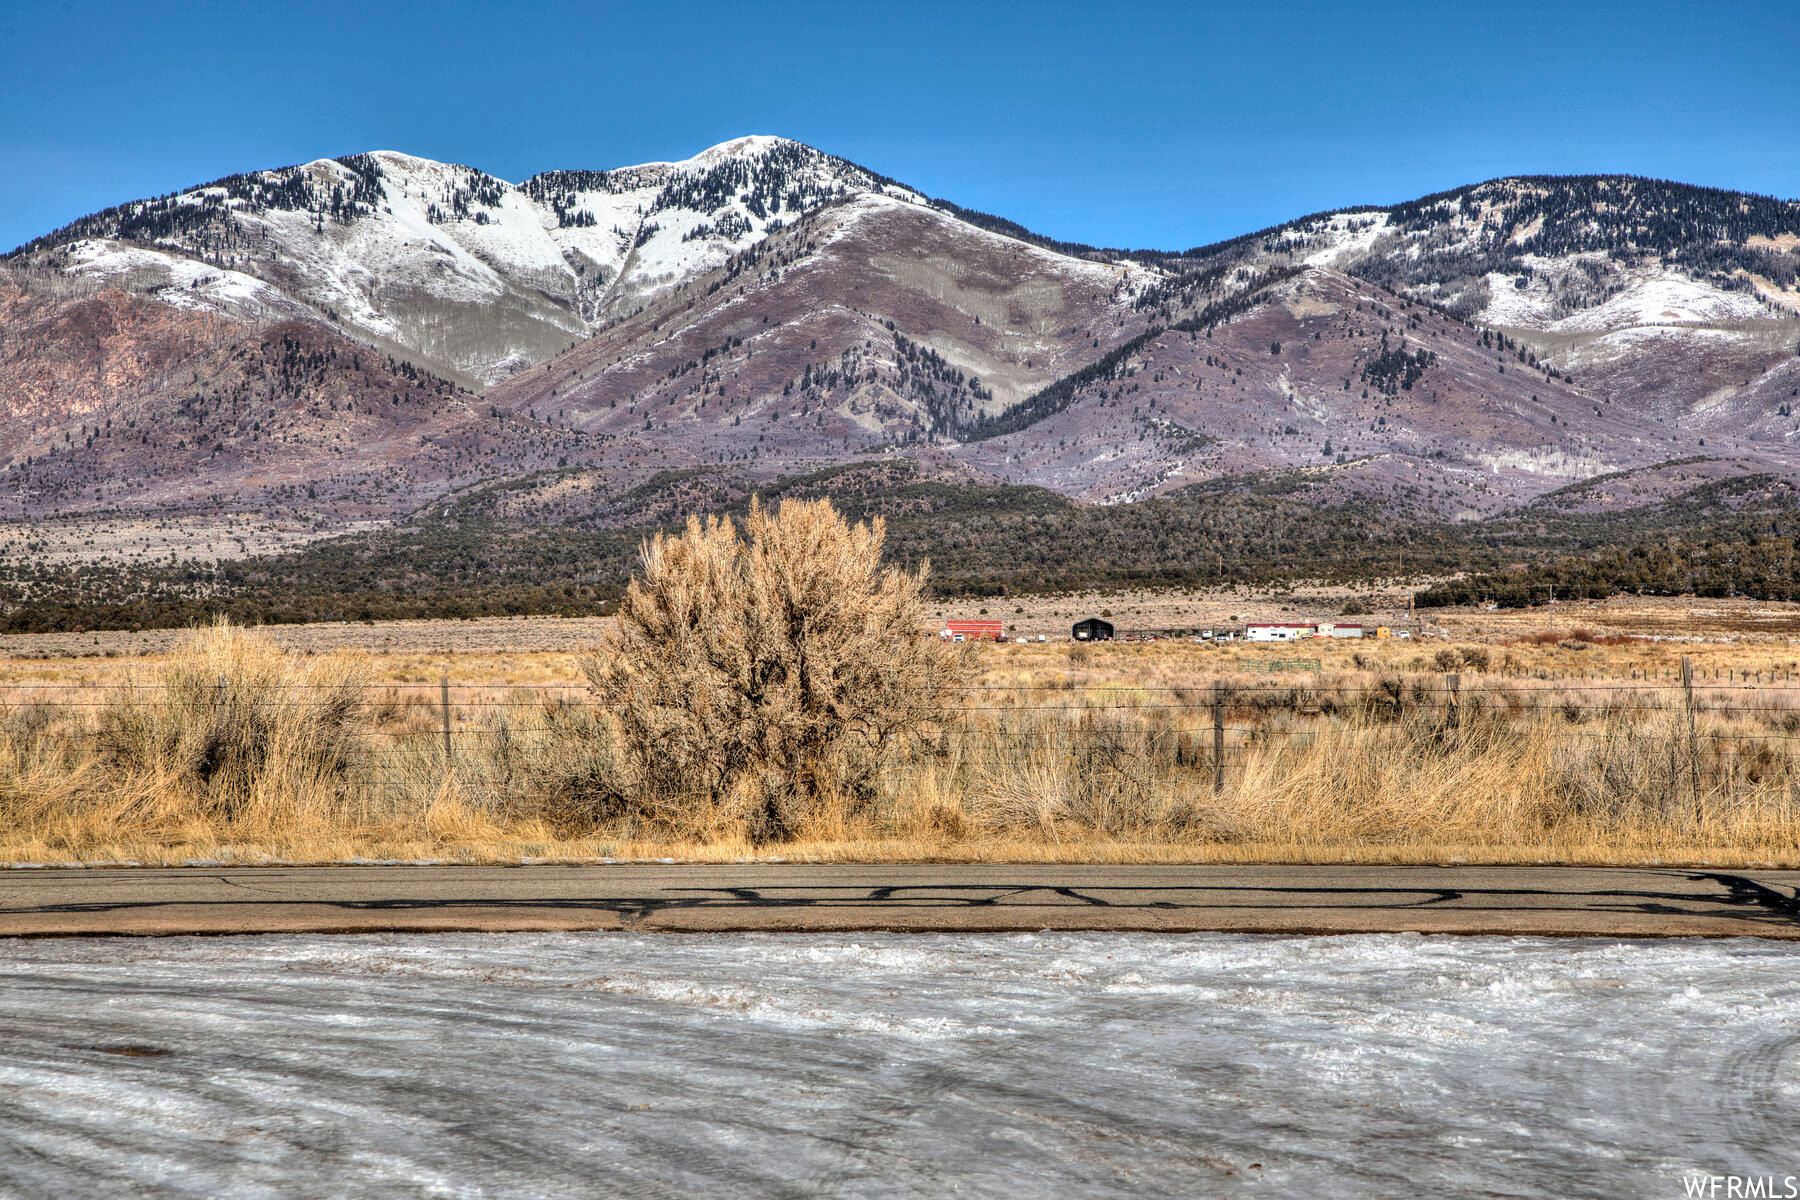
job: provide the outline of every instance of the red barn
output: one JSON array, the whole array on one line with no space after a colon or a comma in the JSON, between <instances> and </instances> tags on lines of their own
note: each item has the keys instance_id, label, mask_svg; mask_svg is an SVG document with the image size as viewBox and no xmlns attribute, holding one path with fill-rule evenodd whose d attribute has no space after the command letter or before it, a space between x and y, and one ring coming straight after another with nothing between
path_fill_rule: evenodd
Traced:
<instances>
[{"instance_id":1,"label":"red barn","mask_svg":"<svg viewBox=\"0 0 1800 1200\"><path fill-rule=\"evenodd\" d=\"M954 641L998 641L1003 639L1003 623L998 620L947 620L943 635Z\"/></svg>"}]
</instances>

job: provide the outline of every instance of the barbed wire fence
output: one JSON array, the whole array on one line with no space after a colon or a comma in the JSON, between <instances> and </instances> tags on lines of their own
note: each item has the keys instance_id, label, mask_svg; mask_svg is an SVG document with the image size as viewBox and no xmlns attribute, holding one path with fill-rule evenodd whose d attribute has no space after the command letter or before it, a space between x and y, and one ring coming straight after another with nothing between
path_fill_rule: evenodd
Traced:
<instances>
[{"instance_id":1,"label":"barbed wire fence","mask_svg":"<svg viewBox=\"0 0 1800 1200\"><path fill-rule=\"evenodd\" d=\"M1703 762L1734 773L1740 760L1797 767L1791 743L1800 742L1800 683L1784 672L1725 669L1701 673L1684 656L1678 668L1570 680L1489 672L1382 674L1368 680L1218 678L1188 683L1083 683L1068 679L1040 682L966 684L912 752L934 753L950 736L980 746L997 762L1057 751L1079 756L1102 744L1111 754L1149 753L1181 770L1209 775L1213 793L1225 792L1235 759L1285 742L1327 747L1370 736L1374 730L1418 725L1450 744L1474 721L1534 729L1560 739L1617 739L1623 726L1658 715L1676 723L1695 805L1699 804ZM585 682L458 682L445 673L437 680L383 681L370 686L358 732L369 739L365 754L375 771L441 772L447 778L481 755L531 753L530 738L566 733L571 718L601 713ZM103 735L92 717L133 697L152 697L166 685L155 681L124 680L110 683L20 682L0 684L0 735L13 747L37 737L97 748ZM1702 716L1713 722L1748 721L1753 728L1701 729ZM230 681L221 675L214 703L230 704ZM328 685L285 682L260 686L289 690Z\"/></svg>"}]
</instances>

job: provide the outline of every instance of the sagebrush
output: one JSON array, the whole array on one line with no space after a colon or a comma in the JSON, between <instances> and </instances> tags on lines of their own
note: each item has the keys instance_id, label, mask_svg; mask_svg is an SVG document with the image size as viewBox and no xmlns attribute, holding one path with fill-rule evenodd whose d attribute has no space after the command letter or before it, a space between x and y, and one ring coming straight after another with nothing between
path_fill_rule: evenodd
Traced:
<instances>
[{"instance_id":1,"label":"sagebrush","mask_svg":"<svg viewBox=\"0 0 1800 1200\"><path fill-rule=\"evenodd\" d=\"M762 841L791 837L811 823L852 816L873 797L873 780L908 734L939 715L955 688L955 659L926 628L922 598L929 568L909 572L882 566L883 521L851 525L824 501L785 501L773 513L753 501L741 534L727 519L690 517L682 536L657 535L644 549L642 570L622 599L615 636L582 664L599 703L615 715L631 785L643 800L707 826L724 810L738 809L751 836Z\"/></svg>"}]
</instances>

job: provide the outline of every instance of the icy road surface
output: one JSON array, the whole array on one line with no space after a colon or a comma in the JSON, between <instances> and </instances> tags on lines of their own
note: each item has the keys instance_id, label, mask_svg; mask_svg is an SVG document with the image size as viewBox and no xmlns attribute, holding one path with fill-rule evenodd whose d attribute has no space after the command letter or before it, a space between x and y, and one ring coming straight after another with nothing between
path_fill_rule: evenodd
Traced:
<instances>
[{"instance_id":1,"label":"icy road surface","mask_svg":"<svg viewBox=\"0 0 1800 1200\"><path fill-rule=\"evenodd\" d=\"M1682 1196L1688 1174L1800 1175L1800 952L1756 940L1637 943L1400 935L1308 939L1229 935L859 936L598 934L12 941L0 943L0 1196L828 1196L1479 1195Z\"/></svg>"}]
</instances>

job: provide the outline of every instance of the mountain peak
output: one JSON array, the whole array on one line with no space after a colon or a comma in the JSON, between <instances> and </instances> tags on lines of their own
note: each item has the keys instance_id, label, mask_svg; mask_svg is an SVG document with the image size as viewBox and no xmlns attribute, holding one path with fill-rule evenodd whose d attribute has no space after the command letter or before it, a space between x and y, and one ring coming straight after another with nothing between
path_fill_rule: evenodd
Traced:
<instances>
[{"instance_id":1,"label":"mountain peak","mask_svg":"<svg viewBox=\"0 0 1800 1200\"><path fill-rule=\"evenodd\" d=\"M821 157L826 157L823 153L803 143L773 135L747 135L719 143L704 149L681 165L693 164L709 166L728 159L748 157L766 153L773 149L789 147Z\"/></svg>"},{"instance_id":2,"label":"mountain peak","mask_svg":"<svg viewBox=\"0 0 1800 1200\"><path fill-rule=\"evenodd\" d=\"M722 142L683 160L600 170L558 170L512 184L477 169L386 149L244 174L96 213L14 251L36 265L84 278L101 278L190 306L255 320L312 315L372 344L471 385L486 385L566 348L604 322L725 263L730 257L826 203L881 190L918 202L923 198L871 172L787 138L752 134ZM213 275L239 281L230 287L213 286Z\"/></svg>"},{"instance_id":3,"label":"mountain peak","mask_svg":"<svg viewBox=\"0 0 1800 1200\"><path fill-rule=\"evenodd\" d=\"M760 133L726 140L679 161L539 173L515 185L471 168L385 149L247 174L95 214L20 249L12 259L52 292L103 282L191 314L197 332L215 315L263 324L302 319L471 389L488 389L486 420L545 421L641 466L826 462L901 444L958 460L990 478L1041 485L1088 500L1125 500L1252 470L1324 469L1446 514L1487 510L1554 482L1719 448L1784 465L1799 403L1800 205L1628 176L1509 176L1397 204L1321 213L1190 253L1112 252L1046 240L1013 223L937 201L851 162L790 139Z\"/></svg>"}]
</instances>

